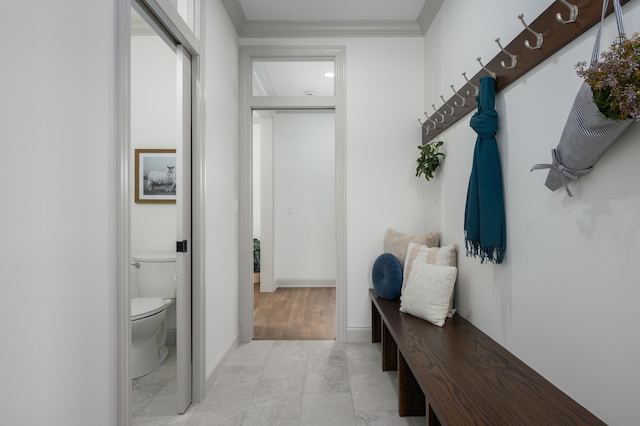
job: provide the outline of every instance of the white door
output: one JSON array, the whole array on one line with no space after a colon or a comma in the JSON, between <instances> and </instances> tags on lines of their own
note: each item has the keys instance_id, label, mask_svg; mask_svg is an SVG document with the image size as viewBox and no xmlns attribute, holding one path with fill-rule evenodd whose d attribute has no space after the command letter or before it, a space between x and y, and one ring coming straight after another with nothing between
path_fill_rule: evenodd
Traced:
<instances>
[{"instance_id":1,"label":"white door","mask_svg":"<svg viewBox=\"0 0 640 426\"><path fill-rule=\"evenodd\" d=\"M183 46L177 45L176 51L177 57L177 71L178 129L176 155L176 170L177 245L177 273L178 277L176 301L177 307L176 319L177 335L177 396L178 402L177 409L178 413L184 413L191 402L192 398L191 307L191 218L191 62L190 56Z\"/></svg>"}]
</instances>

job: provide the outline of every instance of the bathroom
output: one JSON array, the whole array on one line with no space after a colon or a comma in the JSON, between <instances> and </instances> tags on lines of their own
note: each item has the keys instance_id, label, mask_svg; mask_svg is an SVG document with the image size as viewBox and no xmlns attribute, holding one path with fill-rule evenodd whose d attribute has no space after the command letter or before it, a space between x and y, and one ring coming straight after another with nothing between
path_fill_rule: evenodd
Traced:
<instances>
[{"instance_id":1,"label":"bathroom","mask_svg":"<svg viewBox=\"0 0 640 426\"><path fill-rule=\"evenodd\" d=\"M131 240L130 295L132 300L141 297L138 278L147 266L164 268L164 280L169 292L177 280L175 268L177 221L177 211L175 201L175 189L165 185L151 195L145 182L147 174L143 169L145 161L149 164L158 160L163 164L169 161L176 171L175 154L166 151L175 151L177 147L177 72L175 51L132 11L131 64L131 155L130 188ZM166 338L167 351L160 353L156 359L141 361L137 353L136 330L132 328L131 376L133 380L132 403L132 413L135 417L160 407L175 412L176 350L176 302L167 295L153 294L166 300L163 322L160 329L152 332L160 341ZM150 256L163 258L161 262L147 262ZM167 172L164 166L158 172ZM132 302L132 316L135 309Z\"/></svg>"}]
</instances>

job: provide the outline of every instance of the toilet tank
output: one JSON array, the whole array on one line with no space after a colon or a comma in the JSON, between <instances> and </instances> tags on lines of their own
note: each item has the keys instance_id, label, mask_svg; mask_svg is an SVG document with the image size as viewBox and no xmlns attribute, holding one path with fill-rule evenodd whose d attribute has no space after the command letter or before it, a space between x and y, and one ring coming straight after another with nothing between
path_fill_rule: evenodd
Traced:
<instances>
[{"instance_id":1,"label":"toilet tank","mask_svg":"<svg viewBox=\"0 0 640 426\"><path fill-rule=\"evenodd\" d=\"M176 255L172 253L167 254L142 254L132 256L133 262L136 267L137 282L139 287L140 297L176 298L176 283L177 279L176 270Z\"/></svg>"}]
</instances>

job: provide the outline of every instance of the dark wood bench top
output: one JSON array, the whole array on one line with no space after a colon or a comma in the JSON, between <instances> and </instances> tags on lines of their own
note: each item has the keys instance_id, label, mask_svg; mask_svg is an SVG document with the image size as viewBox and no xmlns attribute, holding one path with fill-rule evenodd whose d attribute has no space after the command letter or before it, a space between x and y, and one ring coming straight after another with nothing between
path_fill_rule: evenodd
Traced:
<instances>
[{"instance_id":1,"label":"dark wood bench top","mask_svg":"<svg viewBox=\"0 0 640 426\"><path fill-rule=\"evenodd\" d=\"M442 328L418 318L399 311L400 301L391 301L377 297L375 290L371 288L370 297L439 421L444 425L523 425L527 424L544 425L605 425L599 419L457 313Z\"/></svg>"}]
</instances>

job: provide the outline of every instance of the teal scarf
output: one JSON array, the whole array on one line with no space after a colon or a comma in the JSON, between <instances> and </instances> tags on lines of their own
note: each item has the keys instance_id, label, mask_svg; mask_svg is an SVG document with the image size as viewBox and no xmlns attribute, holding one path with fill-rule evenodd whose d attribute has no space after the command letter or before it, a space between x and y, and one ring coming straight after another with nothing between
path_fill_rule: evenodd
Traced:
<instances>
[{"instance_id":1,"label":"teal scarf","mask_svg":"<svg viewBox=\"0 0 640 426\"><path fill-rule=\"evenodd\" d=\"M480 82L480 91L477 99L478 105L478 111L472 116L470 124L473 129L478 135L475 146L472 170L470 177L466 202L464 227L466 252L467 256L480 257L481 263L490 262L497 264L502 263L506 248L506 223L504 207L502 174L499 154L495 135L498 130L498 115L495 109L495 80L490 77L481 77Z\"/></svg>"}]
</instances>

